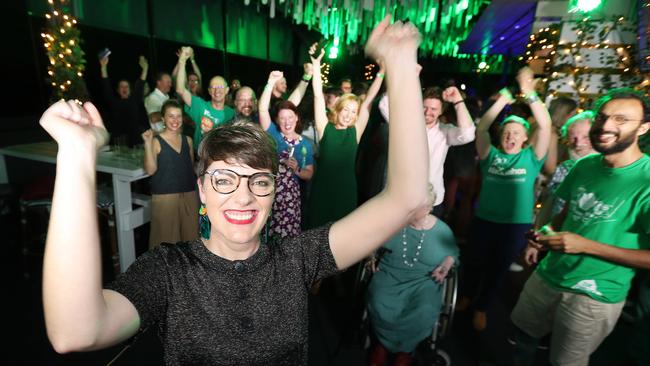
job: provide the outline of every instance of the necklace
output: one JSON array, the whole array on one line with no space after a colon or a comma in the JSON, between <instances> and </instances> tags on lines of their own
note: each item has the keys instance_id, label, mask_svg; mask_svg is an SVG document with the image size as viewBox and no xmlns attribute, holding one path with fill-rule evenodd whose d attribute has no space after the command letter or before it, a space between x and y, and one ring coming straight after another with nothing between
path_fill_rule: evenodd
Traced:
<instances>
[{"instance_id":1,"label":"necklace","mask_svg":"<svg viewBox=\"0 0 650 366\"><path fill-rule=\"evenodd\" d=\"M406 232L406 228L402 229L402 234L403 252L402 257L404 260L404 264L409 267L413 267L416 262L417 262L426 232L427 231L422 231L420 237L419 242L416 248L416 253L412 258L410 263L408 262L407 257L407 245Z\"/></svg>"}]
</instances>

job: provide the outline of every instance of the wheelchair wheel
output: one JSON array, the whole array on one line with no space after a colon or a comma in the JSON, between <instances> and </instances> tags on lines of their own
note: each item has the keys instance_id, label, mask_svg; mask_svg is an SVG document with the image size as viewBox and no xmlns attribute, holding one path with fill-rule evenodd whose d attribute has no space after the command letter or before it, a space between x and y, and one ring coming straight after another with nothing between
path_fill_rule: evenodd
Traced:
<instances>
[{"instance_id":1,"label":"wheelchair wheel","mask_svg":"<svg viewBox=\"0 0 650 366\"><path fill-rule=\"evenodd\" d=\"M452 269L443 283L442 300L442 306L438 321L438 328L436 334L436 338L444 338L448 333L451 330L454 317L458 290L458 283L459 279L458 270Z\"/></svg>"},{"instance_id":2,"label":"wheelchair wheel","mask_svg":"<svg viewBox=\"0 0 650 366\"><path fill-rule=\"evenodd\" d=\"M451 364L451 360L448 354L442 350L438 349L434 353L431 365L434 366L450 366Z\"/></svg>"}]
</instances>

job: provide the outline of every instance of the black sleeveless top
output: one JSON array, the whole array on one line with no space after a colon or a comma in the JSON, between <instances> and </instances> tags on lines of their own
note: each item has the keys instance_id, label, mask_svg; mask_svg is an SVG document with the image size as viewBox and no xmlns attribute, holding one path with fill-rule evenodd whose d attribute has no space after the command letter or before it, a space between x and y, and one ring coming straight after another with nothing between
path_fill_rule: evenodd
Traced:
<instances>
[{"instance_id":1,"label":"black sleeveless top","mask_svg":"<svg viewBox=\"0 0 650 366\"><path fill-rule=\"evenodd\" d=\"M157 170L151 178L151 194L160 194L179 193L195 191L197 187L196 177L189 151L190 147L185 136L182 136L181 150L179 155L162 137L156 136L161 146L161 150L157 157Z\"/></svg>"}]
</instances>

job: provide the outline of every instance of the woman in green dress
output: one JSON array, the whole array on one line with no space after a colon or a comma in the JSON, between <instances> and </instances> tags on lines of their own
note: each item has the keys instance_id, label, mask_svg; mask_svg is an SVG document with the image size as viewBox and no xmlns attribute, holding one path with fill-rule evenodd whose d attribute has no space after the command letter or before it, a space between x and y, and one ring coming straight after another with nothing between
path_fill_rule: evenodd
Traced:
<instances>
[{"instance_id":1,"label":"woman in green dress","mask_svg":"<svg viewBox=\"0 0 650 366\"><path fill-rule=\"evenodd\" d=\"M344 94L339 98L330 114L331 120L328 119L321 78L321 60L324 54L322 49L317 53L317 44L313 44L309 52L313 67L314 118L319 146L319 158L316 165L316 170L313 178L307 213L307 228L317 227L331 221L338 220L354 210L357 206L357 189L355 173L355 162L358 143L368 122L371 105L381 86L383 79L383 71L379 72L368 91L366 98L361 102L355 94Z\"/></svg>"},{"instance_id":2,"label":"woman in green dress","mask_svg":"<svg viewBox=\"0 0 650 366\"><path fill-rule=\"evenodd\" d=\"M371 352L369 365L383 365L389 352L396 354L395 365L407 365L411 363L412 353L420 342L431 334L442 305L442 282L453 265L458 262L459 251L452 231L445 223L429 213L433 205L435 194L430 190L430 206L422 208L414 217L410 224L399 231L383 245L386 251L378 263L372 262L373 275L368 290L368 310L372 329L378 341Z\"/></svg>"}]
</instances>

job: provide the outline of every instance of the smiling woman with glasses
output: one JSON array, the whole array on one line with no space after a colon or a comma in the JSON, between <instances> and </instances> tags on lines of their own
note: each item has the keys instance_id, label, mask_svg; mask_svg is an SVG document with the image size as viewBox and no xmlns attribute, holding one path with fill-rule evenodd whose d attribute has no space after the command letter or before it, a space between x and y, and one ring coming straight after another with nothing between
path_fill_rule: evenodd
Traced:
<instances>
[{"instance_id":1,"label":"smiling woman with glasses","mask_svg":"<svg viewBox=\"0 0 650 366\"><path fill-rule=\"evenodd\" d=\"M141 256L106 289L102 289L99 238L95 205L95 169L96 151L105 141L107 135L98 111L89 103L82 107L73 102L58 102L45 112L40 122L59 144L57 175L45 256L43 300L48 334L56 352L84 351L104 348L128 339L149 326L157 328L164 350L165 363L169 365L214 365L218 364L257 365L307 365L308 337L308 292L313 283L350 266L367 256L407 223L427 201L427 147L416 59L420 37L414 25L398 22L390 26L388 17L371 33L365 53L385 65L391 111L388 181L385 190L340 220L290 238L260 242L261 231L270 215L276 192L273 176L279 171L275 141L258 125L239 123L223 124L207 134L200 145L198 171L203 173L197 180L201 201L205 204L211 225L209 237L171 245L165 243Z\"/></svg>"}]
</instances>

